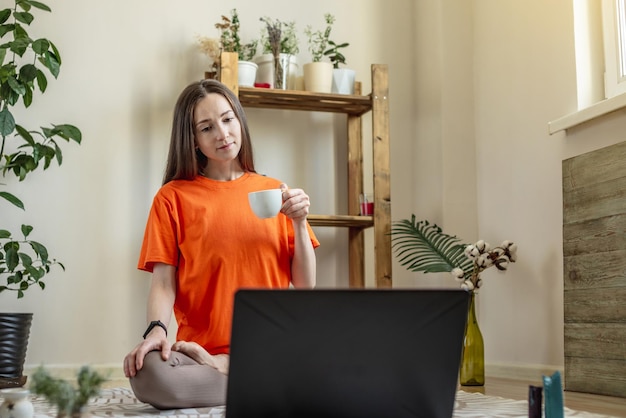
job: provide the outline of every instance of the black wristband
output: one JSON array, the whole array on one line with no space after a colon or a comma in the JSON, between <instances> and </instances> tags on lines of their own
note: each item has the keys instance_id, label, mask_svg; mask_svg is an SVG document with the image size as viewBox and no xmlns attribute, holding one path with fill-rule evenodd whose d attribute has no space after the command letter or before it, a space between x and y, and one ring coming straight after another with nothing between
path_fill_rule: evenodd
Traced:
<instances>
[{"instance_id":1,"label":"black wristband","mask_svg":"<svg viewBox=\"0 0 626 418\"><path fill-rule=\"evenodd\" d=\"M155 320L157 321L151 321L148 327L143 335L143 339L145 339L147 335L151 332L154 327L157 326L161 327L165 332L165 333L167 337L167 327L159 320Z\"/></svg>"}]
</instances>

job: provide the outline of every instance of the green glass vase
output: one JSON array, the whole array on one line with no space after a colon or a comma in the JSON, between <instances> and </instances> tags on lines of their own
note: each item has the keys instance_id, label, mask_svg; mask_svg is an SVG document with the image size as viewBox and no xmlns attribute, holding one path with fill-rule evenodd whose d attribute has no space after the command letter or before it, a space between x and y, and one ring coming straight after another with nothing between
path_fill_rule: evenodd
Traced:
<instances>
[{"instance_id":1,"label":"green glass vase","mask_svg":"<svg viewBox=\"0 0 626 418\"><path fill-rule=\"evenodd\" d=\"M475 308L476 296L475 292L471 293L469 308L462 353L460 371L460 384L464 386L483 386L485 382L484 365L484 344L483 339L476 316Z\"/></svg>"}]
</instances>

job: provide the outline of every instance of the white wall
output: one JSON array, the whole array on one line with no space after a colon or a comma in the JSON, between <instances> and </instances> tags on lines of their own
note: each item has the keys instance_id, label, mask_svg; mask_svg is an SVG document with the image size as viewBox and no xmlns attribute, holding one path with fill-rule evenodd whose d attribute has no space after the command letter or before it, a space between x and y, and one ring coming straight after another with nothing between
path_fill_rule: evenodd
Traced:
<instances>
[{"instance_id":1,"label":"white wall","mask_svg":"<svg viewBox=\"0 0 626 418\"><path fill-rule=\"evenodd\" d=\"M467 242L484 239L493 244L509 238L519 244L519 260L503 276L493 269L484 272L484 286L479 293L479 318L485 341L487 372L493 374L512 373L540 381L542 373L563 367L562 202L561 167L563 159L624 140L624 112L618 112L564 133L548 135L548 122L577 110L577 101L572 0L543 1L539 0L475 0L471 2L423 0L416 2L416 53L417 83L413 172L415 185L412 207L420 218L437 222L449 233L461 237ZM394 272L394 283L424 287L454 285L446 275L407 275L397 266ZM409 217L407 209L394 205L395 217ZM394 189L393 199L397 198L399 189Z\"/></svg>"},{"instance_id":2,"label":"white wall","mask_svg":"<svg viewBox=\"0 0 626 418\"><path fill-rule=\"evenodd\" d=\"M37 14L37 34L55 40L64 58L61 75L25 117L29 125L69 122L83 129L84 144L64 147L64 164L9 187L27 203L26 214L1 206L3 221L33 223L37 239L47 244L52 254L64 262L68 271L51 273L46 292L32 291L21 302L6 293L0 295L0 310L30 311L35 314L27 361L31 365L121 364L122 357L139 339L145 327L145 299L149 276L134 269L151 198L159 186L167 147L172 104L183 85L202 76L207 63L194 46L195 34L215 35L214 24L234 6L239 10L245 37L258 35L261 15L296 21L299 28L321 25L325 11L335 14L337 39L351 44L347 52L349 66L356 69L365 93L370 91L369 64L389 63L390 78L392 213L394 221L414 214L441 224L445 230L469 242L481 238L495 244L507 238L519 243L519 260L503 277L487 270L479 299L479 317L486 343L486 362L493 366L548 369L563 366L561 161L565 158L623 140L623 112L563 134L548 136L546 123L576 109L572 0L416 0L363 0L297 2L238 0L220 8L208 1L190 0L178 3L164 0L107 1L51 0L53 15ZM340 116L249 110L249 114L259 169L304 189L311 195L313 212L345 210L343 173L332 174L327 166L343 168L341 140L330 135L343 129ZM345 232L318 228L323 245L318 251L319 282L324 286L345 285ZM393 273L395 287L456 286L450 277L408 273L396 263ZM309 58L302 35L300 64Z\"/></svg>"},{"instance_id":3,"label":"white wall","mask_svg":"<svg viewBox=\"0 0 626 418\"><path fill-rule=\"evenodd\" d=\"M185 85L202 77L209 63L196 47L195 35L218 36L214 25L233 8L238 8L244 39L258 37L263 27L258 17L268 16L286 21L296 20L300 36L300 65L310 59L304 32L306 25L323 29L326 11L336 16L332 39L351 43L345 51L349 67L354 68L366 94L371 91L370 64L381 63L389 64L392 135L398 136L398 146L412 136L410 126L412 91L407 57L412 57L412 36L397 37L383 28L393 27L401 34L412 34L412 1L397 1L392 9L382 0L321 1L297 4L287 0L269 2L235 1L216 7L214 2L191 0L180 3L163 0L110 1L50 0L52 14L38 12L31 36L50 38L60 49L63 61L59 80L51 80L46 95L35 97L35 104L25 112L18 111L22 124L34 127L56 123L73 123L83 131L83 144L64 146L64 165L34 174L23 183L10 180L9 190L20 196L28 208L25 213L3 204L0 208L4 227L6 219L18 230L21 221L35 226L32 238L47 244L50 253L65 264L67 272L56 269L48 276L46 292L34 290L18 302L13 294L0 294L1 310L34 312L27 363L68 366L86 363L120 365L124 355L138 342L145 327L145 300L150 276L135 269L150 201L160 184L169 140L171 114L175 99ZM292 187L301 187L311 195L313 213L345 213L347 206L345 195L345 141L333 133L345 133L345 116L250 109L248 113L259 171L286 181ZM346 231L320 227L316 231L323 245L317 252L320 286L347 285ZM388 45L395 45L408 53L397 55ZM370 132L371 118L366 118L363 131ZM404 154L400 146L392 157ZM371 133L365 140L371 144Z\"/></svg>"},{"instance_id":4,"label":"white wall","mask_svg":"<svg viewBox=\"0 0 626 418\"><path fill-rule=\"evenodd\" d=\"M479 230L479 236L496 243L510 238L519 242L519 261L503 277L494 272L485 275L486 285L480 295L480 320L484 328L487 361L493 365L563 367L563 353L562 161L567 158L624 140L624 113L609 116L575 129L550 136L547 129L548 122L577 110L577 101L572 0L545 1L539 0L519 1L477 0L474 12L475 49L474 74Z\"/></svg>"}]
</instances>

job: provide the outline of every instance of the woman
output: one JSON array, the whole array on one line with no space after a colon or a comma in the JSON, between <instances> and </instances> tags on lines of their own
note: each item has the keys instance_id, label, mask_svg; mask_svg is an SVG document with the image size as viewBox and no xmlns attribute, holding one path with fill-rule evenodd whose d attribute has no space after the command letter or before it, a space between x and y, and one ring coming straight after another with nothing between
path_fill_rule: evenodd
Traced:
<instances>
[{"instance_id":1,"label":"woman","mask_svg":"<svg viewBox=\"0 0 626 418\"><path fill-rule=\"evenodd\" d=\"M138 399L160 409L199 407L225 404L234 293L241 287L270 288L312 288L315 284L315 249L319 244L306 219L310 205L309 198L301 189L290 189L278 180L257 174L254 167L252 147L244 111L238 99L226 86L215 80L204 80L187 86L180 95L175 106L169 153L162 187L153 199L137 268L153 273L147 308L148 327L143 340L124 358L124 370ZM258 219L248 205L248 192L272 188L282 188L283 205L279 216L269 219ZM167 338L167 329L173 309L178 325L177 341L171 346Z\"/></svg>"}]
</instances>

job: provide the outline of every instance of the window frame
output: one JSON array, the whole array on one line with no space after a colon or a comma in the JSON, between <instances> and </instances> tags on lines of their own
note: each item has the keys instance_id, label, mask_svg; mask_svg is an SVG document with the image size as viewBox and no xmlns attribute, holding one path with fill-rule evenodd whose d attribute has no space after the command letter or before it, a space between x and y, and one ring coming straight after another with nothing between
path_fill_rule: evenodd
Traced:
<instances>
[{"instance_id":1,"label":"window frame","mask_svg":"<svg viewBox=\"0 0 626 418\"><path fill-rule=\"evenodd\" d=\"M605 69L604 78L604 82L605 98L609 98L626 93L626 0L603 0L602 5L602 19Z\"/></svg>"}]
</instances>

